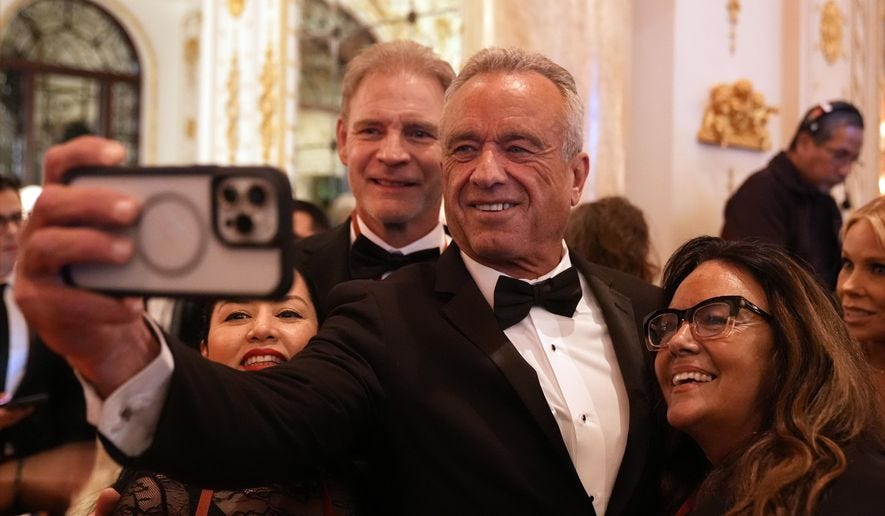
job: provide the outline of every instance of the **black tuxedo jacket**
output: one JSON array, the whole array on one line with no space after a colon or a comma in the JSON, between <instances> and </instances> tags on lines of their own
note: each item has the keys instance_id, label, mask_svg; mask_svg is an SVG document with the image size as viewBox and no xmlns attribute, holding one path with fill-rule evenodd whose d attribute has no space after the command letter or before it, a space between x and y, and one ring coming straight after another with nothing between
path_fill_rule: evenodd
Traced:
<instances>
[{"instance_id":1,"label":"black tuxedo jacket","mask_svg":"<svg viewBox=\"0 0 885 516\"><path fill-rule=\"evenodd\" d=\"M37 338L32 338L29 348L25 373L15 393L15 397L44 393L49 395L48 401L37 405L34 412L14 425L0 431L0 461L2 461L5 448L13 456L23 457L69 442L95 439L94 429L86 422L85 407L82 389L66 361L50 350Z\"/></svg>"},{"instance_id":2,"label":"black tuxedo jacket","mask_svg":"<svg viewBox=\"0 0 885 516\"><path fill-rule=\"evenodd\" d=\"M335 288L330 299L335 308L308 347L288 363L248 375L209 362L172 342L176 365L153 445L136 463L165 470L181 478L225 484L251 484L298 475L307 466L345 457L358 449L367 455L377 482L372 508L383 514L593 514L593 508L573 466L534 371L509 342L464 265L456 245L451 245L438 262L405 267L383 281L352 281ZM648 444L657 435L652 416L652 378L638 329L642 316L658 306L658 289L629 276L573 258L600 304L615 349L630 401L630 424L627 446L609 506L608 514L636 514L648 511L656 493L655 448Z\"/></svg>"},{"instance_id":3,"label":"black tuxedo jacket","mask_svg":"<svg viewBox=\"0 0 885 516\"><path fill-rule=\"evenodd\" d=\"M329 292L338 284L352 279L349 267L349 256L351 244L350 235L351 218L348 218L345 222L323 233L306 238L297 242L294 248L294 258L296 263L305 276L309 290L320 313L324 315Z\"/></svg>"}]
</instances>

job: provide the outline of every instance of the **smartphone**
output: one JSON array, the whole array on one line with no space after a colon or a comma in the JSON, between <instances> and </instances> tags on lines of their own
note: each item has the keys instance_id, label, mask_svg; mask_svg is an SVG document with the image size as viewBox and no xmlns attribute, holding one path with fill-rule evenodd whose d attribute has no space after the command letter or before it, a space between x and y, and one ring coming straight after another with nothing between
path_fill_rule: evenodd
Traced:
<instances>
[{"instance_id":1,"label":"smartphone","mask_svg":"<svg viewBox=\"0 0 885 516\"><path fill-rule=\"evenodd\" d=\"M160 296L278 298L289 292L293 278L291 247L293 242L291 187L285 174L277 169L266 167L191 166L187 167L96 167L74 169L66 175L65 182L69 185L120 189L143 201L142 211L136 225L121 232L132 238L136 249L134 257L127 264L83 263L70 264L63 270L63 277L69 284L115 295Z\"/></svg>"},{"instance_id":2,"label":"smartphone","mask_svg":"<svg viewBox=\"0 0 885 516\"><path fill-rule=\"evenodd\" d=\"M9 409L13 409L39 405L39 404L46 403L49 399L49 395L46 393L35 393L37 394L26 395L18 397L14 397L5 403L0 404L0 408Z\"/></svg>"}]
</instances>

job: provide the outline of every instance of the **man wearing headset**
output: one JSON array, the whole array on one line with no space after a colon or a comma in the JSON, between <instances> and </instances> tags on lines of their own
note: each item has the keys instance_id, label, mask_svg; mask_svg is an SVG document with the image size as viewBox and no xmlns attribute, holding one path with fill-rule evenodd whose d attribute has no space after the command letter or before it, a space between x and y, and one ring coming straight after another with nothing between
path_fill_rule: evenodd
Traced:
<instances>
[{"instance_id":1,"label":"man wearing headset","mask_svg":"<svg viewBox=\"0 0 885 516\"><path fill-rule=\"evenodd\" d=\"M757 238L781 245L805 262L825 286L834 289L840 266L840 247L838 235L842 222L839 208L830 194L831 189L844 181L859 157L863 141L863 118L856 106L844 101L823 102L811 108L802 119L788 149L777 154L766 167L750 176L726 203L722 237L728 239Z\"/></svg>"}]
</instances>

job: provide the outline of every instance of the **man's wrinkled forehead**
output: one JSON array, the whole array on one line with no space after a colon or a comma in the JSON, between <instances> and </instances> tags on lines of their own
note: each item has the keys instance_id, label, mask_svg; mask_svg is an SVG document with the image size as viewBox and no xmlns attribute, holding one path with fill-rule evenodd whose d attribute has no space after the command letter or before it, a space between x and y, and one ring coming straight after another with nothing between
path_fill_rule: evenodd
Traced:
<instances>
[{"instance_id":1,"label":"man's wrinkled forehead","mask_svg":"<svg viewBox=\"0 0 885 516\"><path fill-rule=\"evenodd\" d=\"M472 96L494 89L502 89L500 84L492 84L489 80L492 76L515 77L516 73L494 72L483 72L471 77L466 81L460 84L460 87L455 91L448 91L446 95L443 110L443 126L452 124L445 124L453 107L459 103L463 103ZM478 82L482 83L481 88L476 86Z\"/></svg>"},{"instance_id":2,"label":"man's wrinkled forehead","mask_svg":"<svg viewBox=\"0 0 885 516\"><path fill-rule=\"evenodd\" d=\"M533 71L492 71L480 73L471 77L459 86L457 91L447 93L443 109L441 133L444 142L447 135L452 131L454 122L452 111L456 106L468 103L471 97L483 94L487 94L491 91L496 92L524 93L532 88L526 79L533 76L537 76L547 82L558 90L555 84L543 75ZM526 115L530 115L534 106L530 102L522 106ZM563 121L565 117L565 108L564 99L561 107L563 111Z\"/></svg>"}]
</instances>

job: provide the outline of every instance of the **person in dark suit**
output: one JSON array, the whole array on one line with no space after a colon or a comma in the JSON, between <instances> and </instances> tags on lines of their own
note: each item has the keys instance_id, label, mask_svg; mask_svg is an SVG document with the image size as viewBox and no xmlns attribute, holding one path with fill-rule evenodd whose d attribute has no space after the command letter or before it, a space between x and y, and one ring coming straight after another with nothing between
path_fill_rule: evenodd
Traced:
<instances>
[{"instance_id":1,"label":"person in dark suit","mask_svg":"<svg viewBox=\"0 0 885 516\"><path fill-rule=\"evenodd\" d=\"M330 293L331 312L319 332L303 352L286 364L247 376L206 362L143 322L137 304L63 286L59 291L76 306L89 305L89 325L60 308L47 287L64 263L85 258L102 262L126 261L132 250L124 237L63 224L69 216L101 227L131 225L139 208L123 193L57 186L45 192L23 239L25 255L35 257L19 273L18 299L48 341L80 371L101 430L118 459L173 472L179 477L222 485L286 478L314 465L364 452L378 482L371 503L382 514L654 514L658 475L652 377L640 338L641 317L658 304L660 290L636 278L588 263L568 252L563 236L570 208L578 203L589 171L589 157L581 150L583 111L572 75L545 57L516 49L486 49L471 58L449 90L441 128L447 220L454 240L436 263L411 264L383 280L344 282ZM85 138L47 152L45 174L56 182L68 168L83 161L114 162L122 158L122 146L98 138ZM237 421L236 425L211 425L210 421Z\"/></svg>"},{"instance_id":2,"label":"person in dark suit","mask_svg":"<svg viewBox=\"0 0 885 516\"><path fill-rule=\"evenodd\" d=\"M754 238L779 245L801 260L829 290L834 290L841 266L839 233L842 223L840 208L830 193L834 187L844 182L860 156L864 139L864 125L862 113L850 102L835 100L818 104L809 109L799 124L788 147L774 156L764 168L750 175L726 202L721 237L730 240ZM847 209L851 206L847 198L842 209Z\"/></svg>"},{"instance_id":3,"label":"person in dark suit","mask_svg":"<svg viewBox=\"0 0 885 516\"><path fill-rule=\"evenodd\" d=\"M0 175L0 335L0 457L0 492L0 513L18 509L63 509L70 495L79 486L76 472L88 473L92 458L94 431L86 421L85 406L81 390L71 369L62 358L45 347L39 339L31 334L25 320L14 301L12 287L9 283L18 253L18 241L23 220L18 178ZM41 495L31 490L30 482L42 477ZM16 401L30 397L39 397L32 403L17 406ZM11 485L18 475L18 486Z\"/></svg>"},{"instance_id":4,"label":"person in dark suit","mask_svg":"<svg viewBox=\"0 0 885 516\"><path fill-rule=\"evenodd\" d=\"M303 239L313 235L322 233L330 229L328 217L321 207L309 201L298 199L293 199L292 222L293 233L296 239Z\"/></svg>"},{"instance_id":5,"label":"person in dark suit","mask_svg":"<svg viewBox=\"0 0 885 516\"><path fill-rule=\"evenodd\" d=\"M428 48L411 41L401 40L376 44L364 50L349 62L343 79L341 111L336 130L337 149L341 162L347 167L349 184L355 199L355 208L352 217L329 232L302 240L296 246L296 258L311 280L318 307L324 307L328 293L338 283L354 279L378 279L404 264L436 259L448 243L440 218L442 183L440 170L439 123L442 113L444 92L454 77L453 69Z\"/></svg>"}]
</instances>

